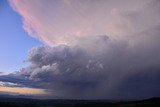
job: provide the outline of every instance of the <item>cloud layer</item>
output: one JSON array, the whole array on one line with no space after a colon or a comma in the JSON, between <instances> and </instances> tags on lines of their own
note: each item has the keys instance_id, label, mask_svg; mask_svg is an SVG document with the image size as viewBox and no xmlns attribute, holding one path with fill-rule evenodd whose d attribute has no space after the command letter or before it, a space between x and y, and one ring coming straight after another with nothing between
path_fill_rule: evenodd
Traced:
<instances>
[{"instance_id":1,"label":"cloud layer","mask_svg":"<svg viewBox=\"0 0 160 107\"><path fill-rule=\"evenodd\" d=\"M40 87L49 91L52 96L57 96L60 98L78 98L91 99L106 98L110 99L141 98L145 98L155 96L160 96L160 78L159 80L160 72L160 30L160 16L159 12L160 8L160 2L157 0L143 0L139 1L133 0L130 1L126 0L121 0L116 2L112 0L97 0L92 1L88 0L82 1L75 0L71 1L63 0L57 0L46 2L46 0L36 0L32 1L26 0L9 0L11 6L22 16L25 30L31 35L45 42L47 45L38 46L30 50L27 61L30 62L28 66L21 69L18 73L12 74L17 78L25 78L25 81L35 82L37 86L30 84L20 83L33 87ZM1 75L1 80L4 78Z\"/></svg>"}]
</instances>

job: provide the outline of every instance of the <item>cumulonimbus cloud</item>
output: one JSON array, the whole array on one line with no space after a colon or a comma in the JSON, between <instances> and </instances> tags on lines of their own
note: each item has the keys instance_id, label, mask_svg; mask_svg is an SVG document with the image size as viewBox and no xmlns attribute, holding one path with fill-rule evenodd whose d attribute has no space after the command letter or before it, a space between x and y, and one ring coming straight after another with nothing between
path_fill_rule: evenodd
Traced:
<instances>
[{"instance_id":1,"label":"cumulonimbus cloud","mask_svg":"<svg viewBox=\"0 0 160 107\"><path fill-rule=\"evenodd\" d=\"M44 45L36 47L30 50L28 57L29 65L26 67L20 70L17 77L23 77L27 80L35 82L41 87L46 89L54 95L59 96L62 98L104 98L142 98L156 96L160 96L159 78L160 74L160 35L160 22L159 20L160 16L159 12L160 8L160 2L157 0L143 0L136 2L135 0L129 2L125 0L121 0L116 2L112 0L82 1L75 0L71 1L63 0L65 1L57 0L48 2L41 0L36 0L32 1L26 0L9 0L11 6L22 16L25 30L31 35L45 42L48 46Z\"/></svg>"},{"instance_id":2,"label":"cumulonimbus cloud","mask_svg":"<svg viewBox=\"0 0 160 107\"><path fill-rule=\"evenodd\" d=\"M147 6L150 0L146 0L138 1L132 0L129 2L125 0L116 1L110 0L89 0L85 1L85 0L81 1L77 0L56 0L50 1L36 0L32 1L28 0L9 0L9 2L15 11L19 13L22 17L25 31L30 35L37 38L50 45L57 44L67 44L71 45L73 44L77 44L77 39L85 37L91 38L96 35L108 35L113 38L117 37L123 37L126 35L130 35L147 29L159 23L159 17L158 10L156 5L153 10L151 6ZM157 14L154 12L157 11ZM125 9L124 7L125 4Z\"/></svg>"},{"instance_id":3,"label":"cumulonimbus cloud","mask_svg":"<svg viewBox=\"0 0 160 107\"><path fill-rule=\"evenodd\" d=\"M102 41L106 45L101 47L103 51L93 51L96 53L91 53L85 49L81 47L76 46L58 45L52 47L44 45L39 46L31 49L28 55L28 59L29 65L18 72L15 76L24 78L28 81L32 81L42 88L47 90L53 97L58 95L58 98L81 98L86 99L109 98L117 99L128 98L145 98L153 96L159 96L160 94L158 90L160 89L159 84L160 69L159 65L160 59L160 49L159 47L160 43L158 38L159 30L158 30L160 26L157 26L157 29L154 28L140 34L143 38L145 37L149 42L146 47L144 43L137 40L137 44L133 46L130 45L130 42L124 41L113 41L108 38L107 41ZM151 37L150 32L154 32ZM32 86L29 83L28 86ZM36 87L35 85L31 87Z\"/></svg>"}]
</instances>

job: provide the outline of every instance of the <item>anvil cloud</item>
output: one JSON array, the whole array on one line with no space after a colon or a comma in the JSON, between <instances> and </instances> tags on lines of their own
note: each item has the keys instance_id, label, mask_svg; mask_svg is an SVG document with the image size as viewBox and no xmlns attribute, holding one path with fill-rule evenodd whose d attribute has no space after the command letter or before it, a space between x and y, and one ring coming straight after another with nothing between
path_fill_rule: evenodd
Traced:
<instances>
[{"instance_id":1,"label":"anvil cloud","mask_svg":"<svg viewBox=\"0 0 160 107\"><path fill-rule=\"evenodd\" d=\"M155 9L157 6L152 9L152 4L148 5L152 0L133 0L129 1L123 0L118 1L108 0L70 0L47 0L49 1L37 0L32 1L30 0L9 0L10 4L14 9L16 11L21 15L23 20L24 28L28 33L28 34L41 40L50 45L52 45L56 43L61 44L59 43L72 44L77 44L77 38L82 37L87 37L91 38L96 35L108 35L113 37L129 35L145 30L149 27L156 25L159 20L158 10ZM157 13L154 12L157 11Z\"/></svg>"}]
</instances>

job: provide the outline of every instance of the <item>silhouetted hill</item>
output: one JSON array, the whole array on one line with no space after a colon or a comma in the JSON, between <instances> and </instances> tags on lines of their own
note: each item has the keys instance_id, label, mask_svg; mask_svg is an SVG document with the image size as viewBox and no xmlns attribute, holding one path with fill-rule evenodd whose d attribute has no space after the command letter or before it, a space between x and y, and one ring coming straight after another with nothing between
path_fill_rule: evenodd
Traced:
<instances>
[{"instance_id":1,"label":"silhouetted hill","mask_svg":"<svg viewBox=\"0 0 160 107\"><path fill-rule=\"evenodd\" d=\"M115 102L111 102L107 100L70 100L56 99L58 100L53 99L45 100L37 99L21 98L2 97L4 96L0 97L0 107L160 107L160 98L154 98L142 100L136 101L123 101Z\"/></svg>"}]
</instances>

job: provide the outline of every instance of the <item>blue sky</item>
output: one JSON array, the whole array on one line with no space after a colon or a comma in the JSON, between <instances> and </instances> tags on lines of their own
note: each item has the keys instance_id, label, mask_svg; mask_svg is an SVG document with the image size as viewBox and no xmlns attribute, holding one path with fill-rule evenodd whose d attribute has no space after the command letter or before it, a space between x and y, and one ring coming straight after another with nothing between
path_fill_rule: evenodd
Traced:
<instances>
[{"instance_id":1,"label":"blue sky","mask_svg":"<svg viewBox=\"0 0 160 107\"><path fill-rule=\"evenodd\" d=\"M27 34L22 27L22 20L20 16L10 7L8 2L6 1L8 0L1 0L0 3L0 38L1 36L0 43L0 72L6 72L4 73L12 72L19 69L24 66L23 60L25 60L27 55L28 50L33 47L38 45L41 44L40 41L37 40L27 35Z\"/></svg>"}]
</instances>

